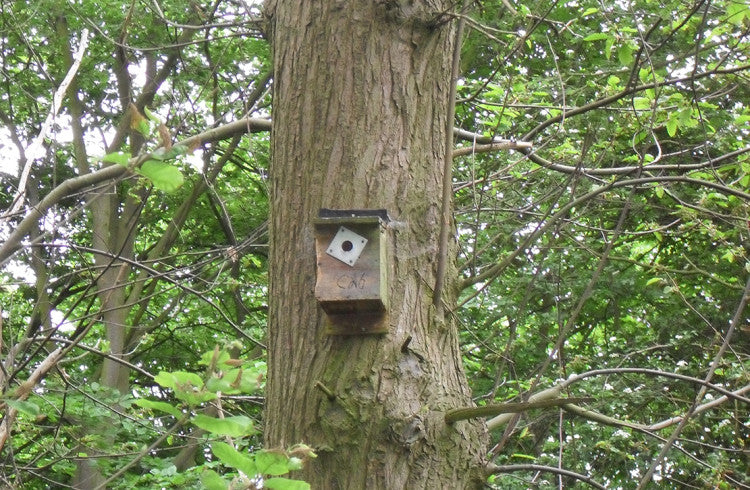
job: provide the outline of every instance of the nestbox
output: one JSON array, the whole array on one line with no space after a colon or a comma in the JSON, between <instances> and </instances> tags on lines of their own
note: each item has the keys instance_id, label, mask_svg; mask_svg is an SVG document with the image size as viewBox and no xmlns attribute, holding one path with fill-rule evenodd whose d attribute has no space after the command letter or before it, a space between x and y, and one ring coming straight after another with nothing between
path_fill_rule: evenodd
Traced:
<instances>
[{"instance_id":1,"label":"nestbox","mask_svg":"<svg viewBox=\"0 0 750 490\"><path fill-rule=\"evenodd\" d=\"M386 226L389 218L386 210L340 210L320 209L318 218L314 221L316 254L316 279L315 296L328 318L327 333L338 335L353 335L383 333L387 332L388 285L387 280L387 251Z\"/></svg>"}]
</instances>

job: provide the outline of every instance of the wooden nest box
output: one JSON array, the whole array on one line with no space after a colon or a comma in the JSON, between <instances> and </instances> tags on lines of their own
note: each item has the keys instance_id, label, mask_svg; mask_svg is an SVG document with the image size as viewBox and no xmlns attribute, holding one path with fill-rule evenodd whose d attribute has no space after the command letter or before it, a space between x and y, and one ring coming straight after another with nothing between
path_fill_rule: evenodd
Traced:
<instances>
[{"instance_id":1,"label":"wooden nest box","mask_svg":"<svg viewBox=\"0 0 750 490\"><path fill-rule=\"evenodd\" d=\"M385 209L365 210L342 210L320 209L318 218L314 220L316 256L316 279L315 296L328 318L327 333L335 335L357 335L386 333L388 328L387 321L388 298L386 225L390 219Z\"/></svg>"}]
</instances>

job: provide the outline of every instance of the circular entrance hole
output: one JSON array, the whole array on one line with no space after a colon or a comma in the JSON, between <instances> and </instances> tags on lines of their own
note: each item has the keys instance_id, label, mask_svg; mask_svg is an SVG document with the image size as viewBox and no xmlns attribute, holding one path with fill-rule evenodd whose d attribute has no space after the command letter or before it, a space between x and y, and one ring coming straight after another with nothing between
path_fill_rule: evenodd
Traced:
<instances>
[{"instance_id":1,"label":"circular entrance hole","mask_svg":"<svg viewBox=\"0 0 750 490\"><path fill-rule=\"evenodd\" d=\"M341 243L341 247L344 252L350 252L353 248L353 244L351 241L347 240L346 240Z\"/></svg>"}]
</instances>

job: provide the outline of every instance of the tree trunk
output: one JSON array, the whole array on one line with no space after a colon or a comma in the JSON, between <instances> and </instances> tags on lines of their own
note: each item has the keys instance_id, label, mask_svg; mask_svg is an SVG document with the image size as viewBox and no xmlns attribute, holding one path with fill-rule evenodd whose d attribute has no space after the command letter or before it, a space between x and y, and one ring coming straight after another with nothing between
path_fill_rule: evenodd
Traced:
<instances>
[{"instance_id":1,"label":"tree trunk","mask_svg":"<svg viewBox=\"0 0 750 490\"><path fill-rule=\"evenodd\" d=\"M280 0L266 4L274 57L274 82L272 190L269 314L269 369L265 434L267 447L285 447L302 442L315 447L319 456L300 475L316 488L459 488L480 486L486 437L483 424L466 421L448 427L442 419L445 409L471 405L453 321L438 319L431 304L441 223L440 202L453 40L452 24L436 22L449 3L441 0L407 2L385 1L337 1L295 2ZM316 274L313 220L320 209L386 208L394 220L389 227L389 333L383 336L329 336L324 333L325 316L314 297ZM444 298L450 305L454 298L450 280Z\"/></svg>"}]
</instances>

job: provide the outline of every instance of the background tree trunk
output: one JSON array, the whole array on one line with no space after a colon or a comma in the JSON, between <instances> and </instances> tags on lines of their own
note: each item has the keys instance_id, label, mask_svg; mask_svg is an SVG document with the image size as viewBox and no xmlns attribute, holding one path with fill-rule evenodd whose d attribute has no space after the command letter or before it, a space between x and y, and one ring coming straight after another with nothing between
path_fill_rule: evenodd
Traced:
<instances>
[{"instance_id":1,"label":"background tree trunk","mask_svg":"<svg viewBox=\"0 0 750 490\"><path fill-rule=\"evenodd\" d=\"M437 23L448 2L410 2L408 6L395 2L348 1L302 2L270 1L267 6L274 57L274 91L270 282L269 371L265 436L269 448L304 442L314 447L319 455L302 476L316 488L439 488L449 483L455 488L478 486L486 441L483 424L464 422L449 427L443 423L443 410L471 404L453 323L437 319L431 301L435 275L440 224L440 199L453 39L451 23ZM323 314L314 297L315 255L312 221L320 208L386 208L395 221L389 228L390 326L386 336L325 336ZM315 386L320 383L336 394L333 400ZM444 297L450 304L455 298L450 289Z\"/></svg>"}]
</instances>

